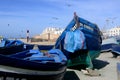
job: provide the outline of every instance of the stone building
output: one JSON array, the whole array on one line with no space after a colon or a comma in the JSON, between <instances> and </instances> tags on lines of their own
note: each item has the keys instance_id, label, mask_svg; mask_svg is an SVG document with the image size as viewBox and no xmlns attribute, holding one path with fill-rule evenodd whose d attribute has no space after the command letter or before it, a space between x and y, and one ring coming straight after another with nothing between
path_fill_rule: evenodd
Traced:
<instances>
[{"instance_id":1,"label":"stone building","mask_svg":"<svg viewBox=\"0 0 120 80\"><path fill-rule=\"evenodd\" d=\"M45 29L45 31L44 29L42 33L33 37L35 39L39 39L43 41L56 41L56 39L60 36L64 29L52 27L49 27Z\"/></svg>"}]
</instances>

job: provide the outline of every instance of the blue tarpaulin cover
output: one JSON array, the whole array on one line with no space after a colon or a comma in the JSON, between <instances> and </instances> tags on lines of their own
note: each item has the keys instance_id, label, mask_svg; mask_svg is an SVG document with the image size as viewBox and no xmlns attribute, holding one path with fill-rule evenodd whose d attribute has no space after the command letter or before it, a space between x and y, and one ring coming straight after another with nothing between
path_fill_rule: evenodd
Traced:
<instances>
[{"instance_id":1,"label":"blue tarpaulin cover","mask_svg":"<svg viewBox=\"0 0 120 80\"><path fill-rule=\"evenodd\" d=\"M68 51L73 53L74 51L82 49L86 49L85 37L83 32L81 31L79 30L81 29L77 29L74 31L68 31L66 34L64 42L64 49Z\"/></svg>"}]
</instances>

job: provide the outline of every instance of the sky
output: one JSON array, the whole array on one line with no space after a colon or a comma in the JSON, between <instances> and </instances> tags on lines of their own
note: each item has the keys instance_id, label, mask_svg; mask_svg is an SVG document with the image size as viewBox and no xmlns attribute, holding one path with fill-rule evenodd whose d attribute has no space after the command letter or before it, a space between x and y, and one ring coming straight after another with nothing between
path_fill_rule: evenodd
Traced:
<instances>
[{"instance_id":1,"label":"sky","mask_svg":"<svg viewBox=\"0 0 120 80\"><path fill-rule=\"evenodd\" d=\"M47 27L54 27L65 28L73 18L73 13L76 12L78 16L83 18L93 23L96 23L101 30L103 30L111 28L116 26L120 26L120 9L119 4L120 6L120 0L0 0L0 35L1 35L7 38L12 37L12 38L21 37L26 37L26 32L28 29L30 33L30 37L32 37L36 35L41 34L43 30Z\"/></svg>"}]
</instances>

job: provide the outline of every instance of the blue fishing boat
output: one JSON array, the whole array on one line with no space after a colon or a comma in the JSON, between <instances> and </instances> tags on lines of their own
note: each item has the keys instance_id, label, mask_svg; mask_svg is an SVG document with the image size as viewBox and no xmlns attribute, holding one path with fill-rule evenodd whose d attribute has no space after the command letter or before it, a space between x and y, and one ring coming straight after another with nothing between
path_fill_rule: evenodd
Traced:
<instances>
[{"instance_id":1,"label":"blue fishing boat","mask_svg":"<svg viewBox=\"0 0 120 80\"><path fill-rule=\"evenodd\" d=\"M57 40L54 46L49 46L45 48L45 46L39 46L39 49L41 50L26 50L18 53L7 55L0 54L0 75L3 76L18 76L23 77L23 76L27 79L33 79L38 80L36 79L47 80L62 80L67 67L75 66L80 65L84 65L89 68L93 68L92 60L99 56L100 55L102 39L101 38L101 33L99 29L96 24L94 24L84 19L79 17L74 13L74 17L73 19L63 32L59 38ZM43 49L45 51L46 48L46 52L42 52ZM50 49L51 48L53 49Z\"/></svg>"},{"instance_id":2,"label":"blue fishing boat","mask_svg":"<svg viewBox=\"0 0 120 80\"><path fill-rule=\"evenodd\" d=\"M71 21L63 32L57 40L55 45L54 48L59 49L65 54L68 59L68 63L67 66L70 67L80 65L84 65L89 68L93 68L92 60L96 58L100 55L102 39L101 36L101 32L96 24L89 22L89 21L77 16L75 12L74 15L74 17L72 21ZM74 39L76 40L73 40Z\"/></svg>"},{"instance_id":3,"label":"blue fishing boat","mask_svg":"<svg viewBox=\"0 0 120 80\"><path fill-rule=\"evenodd\" d=\"M118 58L116 57L120 56L120 45L114 45L113 47L112 45L111 53L112 53L114 58Z\"/></svg>"},{"instance_id":4,"label":"blue fishing boat","mask_svg":"<svg viewBox=\"0 0 120 80\"><path fill-rule=\"evenodd\" d=\"M112 50L112 47L119 44L116 39L117 38L111 37L113 38L108 38L103 40L102 43L101 48L101 52L107 52Z\"/></svg>"},{"instance_id":5,"label":"blue fishing boat","mask_svg":"<svg viewBox=\"0 0 120 80\"><path fill-rule=\"evenodd\" d=\"M22 51L24 48L24 43L22 41L18 40L9 40L5 38L3 38L0 43L0 54L9 55L7 54L12 54Z\"/></svg>"},{"instance_id":6,"label":"blue fishing boat","mask_svg":"<svg viewBox=\"0 0 120 80\"><path fill-rule=\"evenodd\" d=\"M112 46L111 53L113 54L113 58L118 58L116 57L120 56L120 37L116 36L115 38L117 42L117 44Z\"/></svg>"},{"instance_id":7,"label":"blue fishing boat","mask_svg":"<svg viewBox=\"0 0 120 80\"><path fill-rule=\"evenodd\" d=\"M21 51L33 49L34 45L30 44L26 44L20 40L11 40L4 38L3 38L0 43L0 54L9 55L10 54L14 54L18 52L22 52Z\"/></svg>"},{"instance_id":8,"label":"blue fishing boat","mask_svg":"<svg viewBox=\"0 0 120 80\"><path fill-rule=\"evenodd\" d=\"M35 44L32 44L24 43L24 50L29 50L33 49Z\"/></svg>"},{"instance_id":9,"label":"blue fishing boat","mask_svg":"<svg viewBox=\"0 0 120 80\"><path fill-rule=\"evenodd\" d=\"M39 50L51 50L54 46L55 45L37 45Z\"/></svg>"},{"instance_id":10,"label":"blue fishing boat","mask_svg":"<svg viewBox=\"0 0 120 80\"><path fill-rule=\"evenodd\" d=\"M53 49L51 50L50 50L44 53L39 51L40 50L28 50L14 54L8 55L7 56L5 55L0 54L0 76L15 77L19 76L19 78L24 76L25 79L30 80L28 79L32 78L36 80L62 80L64 76L65 71L66 71L67 60L66 56L59 50L57 49Z\"/></svg>"}]
</instances>

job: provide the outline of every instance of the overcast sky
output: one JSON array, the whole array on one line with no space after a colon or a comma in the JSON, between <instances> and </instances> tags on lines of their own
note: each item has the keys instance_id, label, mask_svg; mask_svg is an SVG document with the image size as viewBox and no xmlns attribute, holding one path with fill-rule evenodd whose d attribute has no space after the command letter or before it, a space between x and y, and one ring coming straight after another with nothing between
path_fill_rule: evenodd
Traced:
<instances>
[{"instance_id":1,"label":"overcast sky","mask_svg":"<svg viewBox=\"0 0 120 80\"><path fill-rule=\"evenodd\" d=\"M43 30L47 27L58 27L65 28L72 19L73 17L73 13L76 12L78 16L88 20L89 21L90 21L97 24L100 29L107 29L115 26L119 26L120 24L120 9L119 4L120 6L120 0L0 0L0 35L2 35L6 37L26 36L26 30L29 30L30 32L30 36L31 36L42 33Z\"/></svg>"}]
</instances>

